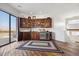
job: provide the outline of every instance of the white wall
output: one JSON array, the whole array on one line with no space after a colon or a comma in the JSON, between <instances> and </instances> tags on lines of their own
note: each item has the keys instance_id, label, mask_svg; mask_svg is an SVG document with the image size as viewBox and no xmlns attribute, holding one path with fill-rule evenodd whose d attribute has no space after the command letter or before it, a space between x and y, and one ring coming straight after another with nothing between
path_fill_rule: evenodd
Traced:
<instances>
[{"instance_id":1,"label":"white wall","mask_svg":"<svg viewBox=\"0 0 79 59\"><path fill-rule=\"evenodd\" d=\"M56 20L60 19L59 20L62 18L54 18L55 19L54 22L54 27L52 31L53 32L55 32L55 39L59 41L65 42L66 41L65 38L65 20L63 21L64 20L58 21Z\"/></svg>"}]
</instances>

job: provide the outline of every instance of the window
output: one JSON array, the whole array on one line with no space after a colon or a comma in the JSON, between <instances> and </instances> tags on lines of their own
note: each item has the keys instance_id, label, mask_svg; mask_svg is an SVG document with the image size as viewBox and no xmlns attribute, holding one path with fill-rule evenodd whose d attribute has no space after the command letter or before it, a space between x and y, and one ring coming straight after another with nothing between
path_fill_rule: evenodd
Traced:
<instances>
[{"instance_id":1,"label":"window","mask_svg":"<svg viewBox=\"0 0 79 59\"><path fill-rule=\"evenodd\" d=\"M8 14L4 12L0 11L0 46L5 44L9 43L9 14Z\"/></svg>"},{"instance_id":2,"label":"window","mask_svg":"<svg viewBox=\"0 0 79 59\"><path fill-rule=\"evenodd\" d=\"M3 11L0 11L0 46L10 43L16 40L17 36L16 38L17 35L16 24L16 17L11 15L12 14L7 13Z\"/></svg>"},{"instance_id":3,"label":"window","mask_svg":"<svg viewBox=\"0 0 79 59\"><path fill-rule=\"evenodd\" d=\"M77 19L75 20L68 20L67 23L67 29L79 29L79 20Z\"/></svg>"},{"instance_id":4,"label":"window","mask_svg":"<svg viewBox=\"0 0 79 59\"><path fill-rule=\"evenodd\" d=\"M16 28L17 30L16 23L16 17L15 16L11 16L11 42L16 40L17 38L17 31Z\"/></svg>"}]
</instances>

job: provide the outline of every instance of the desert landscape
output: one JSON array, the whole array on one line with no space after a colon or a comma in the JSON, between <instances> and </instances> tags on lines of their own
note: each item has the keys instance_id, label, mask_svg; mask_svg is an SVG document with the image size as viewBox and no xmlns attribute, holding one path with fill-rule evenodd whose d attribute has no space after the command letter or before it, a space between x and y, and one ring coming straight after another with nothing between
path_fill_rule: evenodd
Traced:
<instances>
[{"instance_id":1,"label":"desert landscape","mask_svg":"<svg viewBox=\"0 0 79 59\"><path fill-rule=\"evenodd\" d=\"M9 38L9 30L7 29L0 29L0 38ZM11 36L14 36L16 32L17 31L13 29L12 31L11 29Z\"/></svg>"}]
</instances>

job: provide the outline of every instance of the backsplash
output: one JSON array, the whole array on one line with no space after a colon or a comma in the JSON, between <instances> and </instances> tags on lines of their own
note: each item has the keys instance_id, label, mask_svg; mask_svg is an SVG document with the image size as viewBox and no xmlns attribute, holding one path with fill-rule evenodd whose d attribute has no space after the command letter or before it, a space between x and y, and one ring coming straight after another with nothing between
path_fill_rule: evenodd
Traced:
<instances>
[{"instance_id":1,"label":"backsplash","mask_svg":"<svg viewBox=\"0 0 79 59\"><path fill-rule=\"evenodd\" d=\"M47 31L52 32L52 28L20 28L20 30L19 28L20 32L26 32L33 31L42 32Z\"/></svg>"}]
</instances>

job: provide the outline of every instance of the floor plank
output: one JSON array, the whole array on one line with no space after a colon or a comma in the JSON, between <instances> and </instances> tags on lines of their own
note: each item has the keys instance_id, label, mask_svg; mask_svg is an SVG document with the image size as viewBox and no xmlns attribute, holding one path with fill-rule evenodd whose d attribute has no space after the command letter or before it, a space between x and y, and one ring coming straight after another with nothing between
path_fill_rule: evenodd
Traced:
<instances>
[{"instance_id":1,"label":"floor plank","mask_svg":"<svg viewBox=\"0 0 79 59\"><path fill-rule=\"evenodd\" d=\"M60 42L56 41L57 46L61 48L64 52L65 53L59 53L47 52L37 51L23 50L16 49L16 47L17 47L24 43L26 41L23 41L19 42L15 42L8 45L4 46L0 48L0 56L76 56L74 55L79 56L79 44L72 44Z\"/></svg>"}]
</instances>

